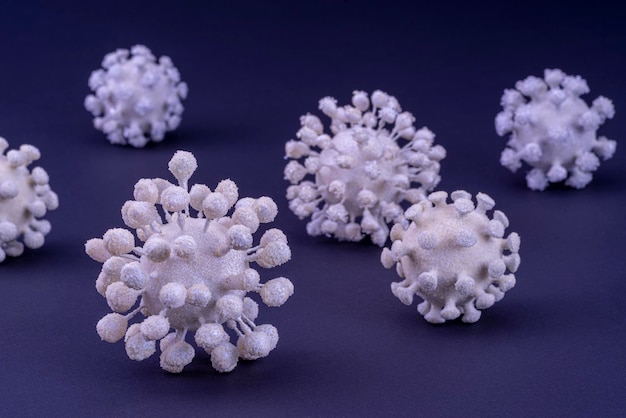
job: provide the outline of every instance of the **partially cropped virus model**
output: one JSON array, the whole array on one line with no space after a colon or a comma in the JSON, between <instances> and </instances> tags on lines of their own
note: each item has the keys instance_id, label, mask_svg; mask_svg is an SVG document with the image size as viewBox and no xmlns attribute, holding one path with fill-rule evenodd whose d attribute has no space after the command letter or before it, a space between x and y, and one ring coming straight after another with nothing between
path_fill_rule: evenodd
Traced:
<instances>
[{"instance_id":1,"label":"partially cropped virus model","mask_svg":"<svg viewBox=\"0 0 626 418\"><path fill-rule=\"evenodd\" d=\"M163 140L166 132L176 129L180 123L183 110L181 100L186 97L188 89L186 83L181 82L179 73L168 56L161 56L157 62L155 57L147 47L137 44L129 50L119 49L105 56L102 63L103 68L93 71L89 79L89 86L95 94L88 95L85 100L85 108L94 115L94 126L105 133L110 142L116 144L129 144L135 147L143 147L151 140L157 142Z\"/></svg>"},{"instance_id":2,"label":"partially cropped virus model","mask_svg":"<svg viewBox=\"0 0 626 418\"><path fill-rule=\"evenodd\" d=\"M558 69L545 69L544 80L531 76L516 83L515 89L506 89L501 100L504 110L498 114L495 120L496 132L501 136L511 132L510 140L501 156L501 164L514 172L521 167L522 160L534 168L526 176L528 187L534 190L544 190L550 182L560 182L565 180L565 184L577 188L584 188L592 179L592 172L596 170L600 163L598 156L605 160L611 158L616 148L616 142L603 136L596 138L596 129L608 119L614 116L614 107L610 100L601 96L594 100L591 108L579 96L590 92L586 81L579 76L568 76Z\"/></svg>"},{"instance_id":3,"label":"partially cropped virus model","mask_svg":"<svg viewBox=\"0 0 626 418\"><path fill-rule=\"evenodd\" d=\"M292 185L286 190L290 209L301 219L312 216L306 228L309 235L314 236L324 234L341 240L358 241L367 233L374 243L383 246L388 236L388 222L402 222L403 210L398 203L407 200L413 203L424 197L425 193L433 189L439 182L440 161L445 157L445 150L441 145L433 146L434 134L426 128L416 130L413 124L415 119L411 113L402 111L396 98L381 91L375 91L370 98L364 91L354 91L351 105L338 107L334 98L326 97L320 100L319 107L323 113L331 118L330 130L333 136L326 134L319 118L310 114L303 115L300 120L302 126L297 134L298 140L289 140L286 145L286 157L291 159L285 169L285 177ZM401 139L407 142L401 146L397 142Z\"/></svg>"},{"instance_id":4,"label":"partially cropped virus model","mask_svg":"<svg viewBox=\"0 0 626 418\"><path fill-rule=\"evenodd\" d=\"M27 166L41 157L38 149L31 145L21 145L19 150L10 150L4 156L4 152L8 147L8 143L5 139L0 137L0 262L5 261L6 255L16 257L23 253L24 246L34 249L41 247L44 243L44 237L50 232L51 226L49 221L41 219L48 210L55 210L58 206L58 197L50 188L48 175L42 167L36 167L29 171Z\"/></svg>"},{"instance_id":5,"label":"partially cropped virus model","mask_svg":"<svg viewBox=\"0 0 626 418\"><path fill-rule=\"evenodd\" d=\"M398 275L404 279L398 283L392 283L391 288L394 295L407 305L412 304L414 293L425 300L418 305L418 310L430 323L442 323L462 316L462 321L472 323L478 321L482 310L488 308L504 297L504 293L515 285L515 278L513 274L505 274L507 269L514 273L520 264L519 249L520 241L519 234L511 233L504 239L505 229L510 223L502 211L495 210L491 220L485 215L496 204L488 195L480 193L476 196L477 206L472 202L470 194L464 191L456 191L451 194L453 204L446 204L447 192L436 192L429 195L428 199L412 206L406 212L406 217L412 221L407 230L397 223L391 230L392 247L383 249L381 260L386 269L396 264Z\"/></svg>"},{"instance_id":6,"label":"partially cropped virus model","mask_svg":"<svg viewBox=\"0 0 626 418\"><path fill-rule=\"evenodd\" d=\"M193 331L196 344L210 354L213 367L220 372L232 371L240 358L252 360L267 356L277 345L278 331L271 324L255 325L259 305L247 296L246 292L258 292L267 306L280 306L293 294L294 288L288 279L279 277L260 285L259 273L248 265L253 262L264 268L274 267L289 261L291 254L285 235L279 229L268 229L261 238L259 245L253 246L253 235L262 223L272 222L278 211L274 201L268 197L238 199L238 187L230 180L222 180L213 192L204 184L196 184L188 191L188 180L197 167L196 160L190 152L178 151L169 162L169 169L178 181L178 187L161 178L139 180L135 185L134 200L126 202L122 209L122 218L128 227L136 229L137 237L144 242L143 247L135 247L134 235L126 229L116 228L108 230L101 239L91 239L86 244L86 251L94 260L105 263L96 282L97 291L103 295L114 312L103 317L97 324L97 332L103 340L112 343L124 338L128 357L139 361L149 357L156 352L156 341L160 340L160 365L165 370L176 374L192 361L196 351L185 339L188 332ZM145 315L145 319L128 327L128 322L138 313ZM236 345L232 344L223 323L238 337ZM165 224L158 213L156 205L161 205L165 215ZM190 207L197 211L197 216L191 216ZM232 206L235 212L226 216Z\"/></svg>"}]
</instances>

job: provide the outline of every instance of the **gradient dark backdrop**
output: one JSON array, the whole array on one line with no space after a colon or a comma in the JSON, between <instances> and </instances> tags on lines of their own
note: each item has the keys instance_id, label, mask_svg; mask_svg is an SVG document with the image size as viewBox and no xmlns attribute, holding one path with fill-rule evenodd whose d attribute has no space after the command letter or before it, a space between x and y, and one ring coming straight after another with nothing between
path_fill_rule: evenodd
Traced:
<instances>
[{"instance_id":1,"label":"gradient dark backdrop","mask_svg":"<svg viewBox=\"0 0 626 418\"><path fill-rule=\"evenodd\" d=\"M626 35L623 29L626 14L606 2L363 2L353 1L283 2L116 1L80 3L3 1L0 6L0 132L14 148L25 142L38 146L62 206L47 216L54 226L43 248L0 264L0 416L500 416L623 416L626 405L625 200L626 182ZM347 104L354 89L387 91L416 116L416 126L429 126L449 152L442 165L440 189L490 193L522 238L518 285L471 326L457 321L434 327L390 293L390 283L399 277L379 264L380 248L367 243L351 244L306 236L305 227L287 208L283 175L284 142L295 136L302 113L317 112L317 101L328 94ZM104 344L95 333L95 322L110 310L93 286L101 266L84 255L83 242L121 224L120 209L140 177L168 177L167 162L177 148L194 152L200 165L192 181L214 185L224 177L236 180L242 196L272 195L281 209L274 225L288 233L294 259L279 269L261 272L265 280L281 273L293 280L297 292L281 309L262 308L259 320L279 327L280 345L268 358L242 363L229 375L213 372L207 354L199 354L180 376L167 374L158 367L158 355L139 364L128 359L122 343ZM554 67L585 77L592 89L588 101L601 94L613 99L618 114L601 128L601 133L618 141L616 157L602 164L590 186L580 191L555 186L542 193L527 190L522 171L512 175L497 162L506 140L496 135L493 124L502 91L520 79ZM107 52L139 43L149 46L156 55L170 55L190 88L181 127L163 142L140 149L110 145L83 108L88 76Z\"/></svg>"}]
</instances>

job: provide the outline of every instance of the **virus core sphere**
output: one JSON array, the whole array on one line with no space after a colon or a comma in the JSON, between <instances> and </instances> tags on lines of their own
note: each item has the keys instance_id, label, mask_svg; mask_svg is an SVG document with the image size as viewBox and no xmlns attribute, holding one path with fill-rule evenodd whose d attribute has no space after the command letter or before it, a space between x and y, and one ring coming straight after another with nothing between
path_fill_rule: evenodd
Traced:
<instances>
[{"instance_id":1,"label":"virus core sphere","mask_svg":"<svg viewBox=\"0 0 626 418\"><path fill-rule=\"evenodd\" d=\"M411 113L402 111L396 98L381 91L375 91L369 98L366 92L354 91L351 105L338 107L334 98L326 97L320 100L319 107L322 112L331 118L330 131L334 136L327 135L319 118L309 113L299 118L302 126L297 134L298 140L289 140L286 145L286 158L292 159L285 168L285 177L292 185L286 190L290 209L301 219L312 216L306 228L309 235L314 236L324 234L341 240L358 241L367 233L374 243L383 247L389 233L388 222L403 222L403 211L399 203L405 200L414 203L425 197L425 193L433 189L439 182L440 161L445 157L445 149L440 145L433 146L434 134L425 127L416 131L413 125L415 119ZM402 147L398 143L400 137L407 142ZM308 174L315 179L307 179Z\"/></svg>"},{"instance_id":2,"label":"virus core sphere","mask_svg":"<svg viewBox=\"0 0 626 418\"><path fill-rule=\"evenodd\" d=\"M267 306L280 306L294 293L294 286L287 278L279 277L260 285L259 273L248 265L253 261L263 268L275 267L289 261L291 254L285 235L279 229L268 229L261 238L259 245L253 246L253 234L261 224L272 222L277 213L276 203L268 197L238 199L237 185L230 180L222 180L213 191L203 184L196 184L188 190L188 180L198 166L192 153L177 151L169 163L169 169L178 181L178 187L161 178L140 180L135 184L134 199L123 204L122 217L128 227L136 229L137 237L144 242L143 247L136 247L132 233L125 229L117 228L108 230L101 239L92 239L86 242L86 252L91 258L104 264L95 286L114 312L106 315L97 323L97 332L103 340L112 343L124 338L128 357L139 362L156 352L155 340L160 340L160 366L168 372L179 373L194 357L195 349L184 340L188 331L195 331L195 343L210 354L213 367L220 372L232 371L240 358L252 360L267 356L278 342L278 330L270 324L255 325L259 307L246 293L258 292ZM128 321L140 312L147 318L128 327ZM239 338L234 346L222 324L226 325ZM165 215L164 224L155 205L161 205ZM197 211L197 216L191 216L190 207ZM234 205L234 213L226 215Z\"/></svg>"},{"instance_id":3,"label":"virus core sphere","mask_svg":"<svg viewBox=\"0 0 626 418\"><path fill-rule=\"evenodd\" d=\"M29 171L27 165L40 158L40 151L32 145L21 145L19 150L9 150L4 156L4 152L8 147L8 142L0 136L0 262L5 261L6 255L16 257L22 254L25 246L34 249L41 247L44 243L46 235L50 232L51 226L49 221L41 219L48 210L55 210L58 206L58 197L51 189L49 185L49 176L43 168L36 167ZM21 238L23 242L17 240Z\"/></svg>"},{"instance_id":4,"label":"virus core sphere","mask_svg":"<svg viewBox=\"0 0 626 418\"><path fill-rule=\"evenodd\" d=\"M151 139L156 142L163 140L165 133L176 129L180 123L183 107L180 100L186 97L188 89L186 83L181 82L179 73L168 56L159 57L158 64L155 57L147 47L137 44L129 50L119 49L105 56L102 63L103 68L93 71L89 79L89 86L95 94L88 95L85 100L85 108L94 115L94 126L105 133L110 142L116 144L129 144L135 147L144 147Z\"/></svg>"},{"instance_id":5,"label":"virus core sphere","mask_svg":"<svg viewBox=\"0 0 626 418\"><path fill-rule=\"evenodd\" d=\"M503 136L510 132L511 136L501 156L501 164L514 172L521 167L522 160L534 168L526 176L528 188L535 190L544 190L550 182L560 182L565 180L565 184L579 189L585 187L592 179L592 172L596 170L600 163L598 156L605 160L612 158L617 144L603 136L596 138L596 129L608 119L612 118L615 112L612 102L607 98L600 96L593 101L591 108L579 96L589 92L586 81L579 76L568 76L559 69L545 69L544 80L531 76L516 83L515 89L505 89L501 102L504 110L496 116L495 125L498 135Z\"/></svg>"},{"instance_id":6,"label":"virus core sphere","mask_svg":"<svg viewBox=\"0 0 626 418\"><path fill-rule=\"evenodd\" d=\"M515 278L513 274L505 274L507 269L514 273L520 264L519 250L520 240L518 233L511 233L504 239L504 230L510 223L502 211L495 210L491 220L485 215L496 204L488 195L480 193L476 196L477 206L472 202L470 194L464 191L456 191L451 194L452 204L446 204L447 192L436 192L429 195L428 199L412 206L404 214L411 222L407 230L400 224L395 224L391 231L392 247L383 249L381 260L384 267L389 268L396 264L398 275L405 280L391 285L392 293L405 304L411 305L415 293L425 300L418 305L418 310L430 323L442 323L462 316L462 321L472 323L478 321L482 311L503 298L505 292L515 286Z\"/></svg>"}]
</instances>

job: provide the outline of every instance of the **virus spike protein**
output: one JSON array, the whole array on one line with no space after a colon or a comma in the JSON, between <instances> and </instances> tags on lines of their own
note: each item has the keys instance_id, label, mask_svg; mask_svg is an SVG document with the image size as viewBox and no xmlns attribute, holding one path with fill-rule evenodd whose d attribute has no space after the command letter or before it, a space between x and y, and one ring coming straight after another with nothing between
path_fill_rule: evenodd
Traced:
<instances>
[{"instance_id":1,"label":"virus spike protein","mask_svg":"<svg viewBox=\"0 0 626 418\"><path fill-rule=\"evenodd\" d=\"M285 236L279 229L268 229L261 238L259 245L253 246L252 235L262 223L272 222L277 214L276 204L268 197L238 199L237 185L230 180L222 180L212 192L206 185L196 184L188 191L187 182L198 165L193 154L179 150L170 160L169 169L178 181L178 186L162 179L142 179L137 182L134 193L135 200L126 202L122 209L122 218L127 226L136 229L137 237L144 242L143 247L136 247L134 235L126 229L116 228L108 230L103 237L87 240L86 251L89 256L104 265L95 286L114 312L103 317L97 324L97 332L103 340L112 343L124 338L127 354L132 360L143 360L156 352L156 341L160 339L161 367L168 372L179 373L194 358L195 350L184 340L188 331L193 331L196 344L210 354L213 367L221 373L234 370L239 358L252 360L267 356L278 342L278 333L274 325L255 325L259 308L255 301L245 295L256 291L267 306L281 306L294 292L293 284L282 276L261 284L258 272L249 266L252 261L264 268L271 268L287 262L292 255ZM128 321L140 312L147 317L141 322L128 326ZM224 325L238 338L236 345L232 344ZM158 214L157 205L162 207L165 220ZM226 215L233 206L233 214ZM191 209L198 213L193 217Z\"/></svg>"},{"instance_id":2,"label":"virus spike protein","mask_svg":"<svg viewBox=\"0 0 626 418\"><path fill-rule=\"evenodd\" d=\"M454 203L446 204L447 192L438 192L430 194L427 199L408 208L404 216L412 221L406 230L401 224L395 224L391 231L392 247L383 249L381 261L385 268L396 266L398 275L404 280L391 284L392 293L405 304L410 305L415 294L425 300L418 305L418 310L430 323L442 323L462 316L462 321L472 323L478 321L482 310L488 308L504 297L505 292L515 286L515 275L506 273L507 268L513 274L520 264L519 250L520 242L519 234L513 232L504 239L504 231L510 222L501 211L494 211L492 220L487 217L486 211L491 210L496 203L487 195L480 192L476 197L476 206L471 199L471 195L464 191L456 191L450 195Z\"/></svg>"},{"instance_id":3,"label":"virus spike protein","mask_svg":"<svg viewBox=\"0 0 626 418\"><path fill-rule=\"evenodd\" d=\"M4 154L8 147L8 142L0 136L0 263L8 256L16 257L22 254L25 246L33 249L41 247L44 243L46 235L50 232L51 226L49 221L41 219L47 211L56 209L58 205L58 196L51 189L49 185L49 176L43 168L36 167L29 171L28 165L41 157L38 149L31 145L21 145L19 150L10 150Z\"/></svg>"},{"instance_id":4,"label":"virus spike protein","mask_svg":"<svg viewBox=\"0 0 626 418\"><path fill-rule=\"evenodd\" d=\"M402 111L396 98L378 90L369 97L366 92L354 91L351 105L338 107L334 98L326 97L320 100L319 109L331 119L330 130L333 136L326 134L319 118L308 113L300 118L301 128L296 135L298 139L286 142L286 158L290 159L284 170L285 177L291 184L286 191L290 209L301 219L311 216L307 226L308 234L314 236L323 234L341 240L360 241L366 233L380 247L387 241L389 222L402 222L402 210L399 203L405 200L415 203L438 184L440 164L446 153L442 146L433 146L434 134L426 128L415 130L413 114ZM397 143L400 139L407 141L402 147Z\"/></svg>"},{"instance_id":5,"label":"virus spike protein","mask_svg":"<svg viewBox=\"0 0 626 418\"><path fill-rule=\"evenodd\" d=\"M544 79L532 76L517 82L514 89L505 89L501 102L504 110L496 116L495 125L498 135L503 136L510 132L510 138L501 156L500 163L515 173L524 162L533 167L526 176L528 188L535 190L544 190L549 184L564 181L566 185L580 189L585 187L592 179L592 173L599 167L600 159L607 160L613 156L617 143L602 136L596 138L596 132L600 125L614 116L615 111L611 100L601 96L595 99L590 107L579 96L589 92L586 81L579 76L569 76L558 69L545 69Z\"/></svg>"},{"instance_id":6,"label":"virus spike protein","mask_svg":"<svg viewBox=\"0 0 626 418\"><path fill-rule=\"evenodd\" d=\"M129 144L135 147L143 147L151 140L157 142L163 140L166 132L176 129L180 123L183 110L181 100L186 98L188 90L186 83L182 82L178 71L168 56L161 56L157 62L156 58L146 46L136 45L129 50L119 49L106 55L103 60L101 69L94 70L89 79L89 86L94 93L87 96L84 103L86 109L94 115L94 127L104 132L111 143L118 144Z\"/></svg>"}]
</instances>

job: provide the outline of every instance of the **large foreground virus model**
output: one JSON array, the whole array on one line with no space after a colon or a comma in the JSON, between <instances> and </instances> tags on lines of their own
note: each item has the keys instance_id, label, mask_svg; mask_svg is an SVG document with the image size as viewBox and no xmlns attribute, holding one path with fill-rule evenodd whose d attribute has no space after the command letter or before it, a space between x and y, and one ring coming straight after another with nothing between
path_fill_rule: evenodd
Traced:
<instances>
[{"instance_id":1,"label":"large foreground virus model","mask_svg":"<svg viewBox=\"0 0 626 418\"><path fill-rule=\"evenodd\" d=\"M327 97L320 100L318 108L331 119L330 130L333 136L326 134L319 118L308 113L300 118L301 128L297 134L298 140L289 140L286 145L286 157L291 159L285 168L285 177L292 185L286 190L290 209L301 219L312 216L306 228L309 235L314 236L323 234L341 240L360 241L364 234L370 235L373 243L383 246L389 233L388 223L403 221L403 211L399 203L405 200L415 203L438 184L440 164L446 153L442 146L433 146L434 134L426 128L416 130L413 124L415 119L411 113L402 111L396 98L378 90L369 97L366 92L354 91L351 105L337 106L335 98ZM401 139L406 143L401 146L397 143Z\"/></svg>"},{"instance_id":2,"label":"large foreground virus model","mask_svg":"<svg viewBox=\"0 0 626 418\"><path fill-rule=\"evenodd\" d=\"M614 107L610 100L601 96L595 99L590 107L579 96L590 92L586 81L579 76L568 76L559 69L545 69L544 80L533 76L517 82L514 89L505 89L501 102L504 110L498 114L495 120L496 132L501 136L511 133L507 146L501 156L501 164L514 172L521 168L522 160L534 168L526 176L528 188L535 190L544 190L548 184L565 180L565 184L577 188L584 188L592 179L592 172L596 170L600 163L599 157L605 160L611 158L616 148L616 142L603 136L596 138L596 129L608 119L614 116Z\"/></svg>"},{"instance_id":3,"label":"large foreground virus model","mask_svg":"<svg viewBox=\"0 0 626 418\"><path fill-rule=\"evenodd\" d=\"M136 229L137 237L144 242L143 247L136 247L133 234L126 229L116 228L108 230L101 239L91 239L86 244L86 252L95 260L105 264L96 282L97 291L105 297L113 312L103 317L97 324L97 332L103 340L112 343L124 338L128 357L138 361L148 358L156 352L156 341L160 340L160 365L165 370L176 374L192 361L196 351L186 340L186 334L192 330L197 345L209 353L213 367L220 372L232 371L240 358L252 360L267 356L278 342L278 330L270 324L255 325L259 307L246 293L257 291L267 306L280 306L294 293L294 287L287 278L279 277L261 284L258 272L249 266L252 261L264 268L275 267L288 261L292 255L285 236L279 229L269 229L262 236L258 245L253 245L253 235L261 224L273 221L277 213L276 203L268 197L238 199L238 187L230 180L222 180L213 191L203 184L196 184L188 191L188 180L197 167L196 159L190 152L178 151L169 162L169 169L178 181L178 187L161 178L139 180L135 185L134 199L123 204L122 217L128 227ZM147 317L141 322L128 326L128 322L139 312ZM237 337L236 346L232 344L223 324ZM165 216L164 224L155 205L161 205ZM190 207L197 211L197 216L191 216ZM234 205L233 215L226 215Z\"/></svg>"},{"instance_id":4,"label":"large foreground virus model","mask_svg":"<svg viewBox=\"0 0 626 418\"><path fill-rule=\"evenodd\" d=\"M494 207L495 203L487 194L477 193L475 205L470 194L464 191L456 191L451 194L453 203L447 204L447 192L436 192L429 195L428 199L412 206L406 212L406 218L412 220L407 230L399 223L391 229L392 249L384 248L381 257L382 264L387 268L396 265L398 275L405 280L391 284L392 293L405 304L410 305L415 294L425 300L418 305L418 310L430 323L442 323L462 316L462 321L472 323L478 321L482 310L488 308L504 297L504 293L513 287L516 281L513 274L506 274L507 269L514 274L520 263L519 251L520 239L518 233L511 233L504 239L505 229L510 223L502 211L493 211L493 220L487 217L486 212Z\"/></svg>"},{"instance_id":5,"label":"large foreground virus model","mask_svg":"<svg viewBox=\"0 0 626 418\"><path fill-rule=\"evenodd\" d=\"M137 44L129 50L119 49L106 55L103 60L101 69L93 71L89 79L89 87L95 92L85 98L85 108L94 115L94 126L105 133L110 142L116 144L129 144L135 147L143 147L151 140L158 142L162 140L167 132L176 129L180 123L183 110L181 100L186 97L188 89L186 83L181 82L179 73L168 56L161 56L157 62L155 57L147 47Z\"/></svg>"},{"instance_id":6,"label":"large foreground virus model","mask_svg":"<svg viewBox=\"0 0 626 418\"><path fill-rule=\"evenodd\" d=\"M23 253L25 246L33 249L41 247L44 243L46 235L50 232L51 226L50 222L41 218L49 211L58 208L58 197L51 189L49 185L49 176L42 167L34 167L30 172L27 166L41 157L38 149L31 145L21 145L19 150L10 150L4 155L5 151L8 147L8 143L5 139L0 137L0 262L4 261L7 256L17 257Z\"/></svg>"}]
</instances>

